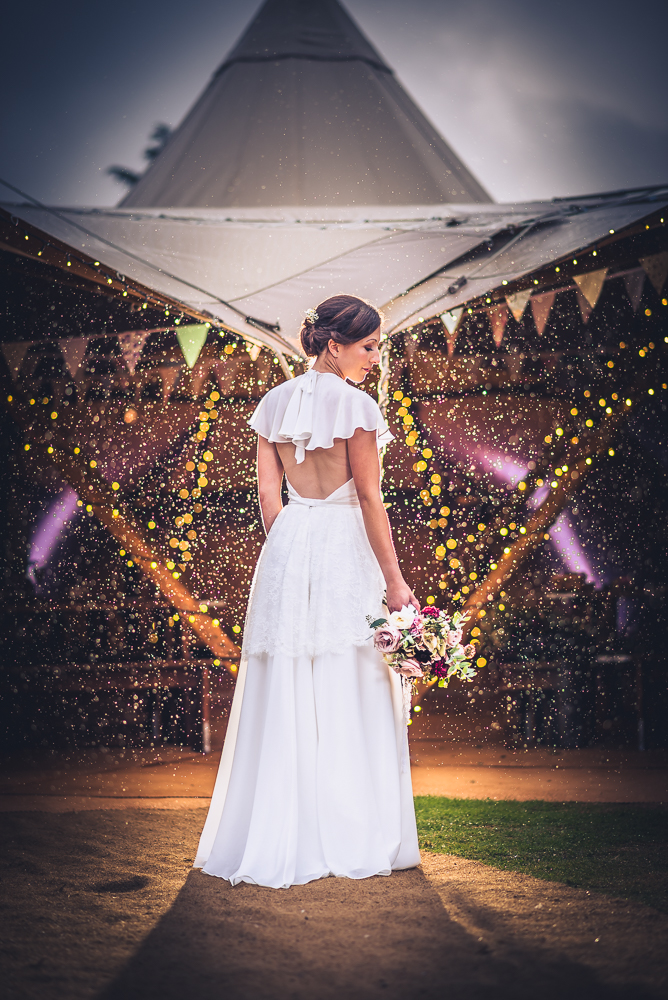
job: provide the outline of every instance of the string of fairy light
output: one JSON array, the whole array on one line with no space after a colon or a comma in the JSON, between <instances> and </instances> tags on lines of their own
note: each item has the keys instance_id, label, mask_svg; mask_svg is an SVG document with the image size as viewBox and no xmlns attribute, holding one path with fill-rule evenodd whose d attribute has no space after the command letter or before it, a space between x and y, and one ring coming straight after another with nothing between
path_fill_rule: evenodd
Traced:
<instances>
[{"instance_id":1,"label":"string of fairy light","mask_svg":"<svg viewBox=\"0 0 668 1000\"><path fill-rule=\"evenodd\" d=\"M166 525L163 510L158 518L153 513L146 524L148 541L153 537L157 543L152 545L156 558L149 564L153 570L160 564L170 571L175 580L192 567L198 553L204 551L206 536L201 533L206 530L201 517L205 509L205 496L212 479L208 473L215 456L210 433L219 417L217 408L221 395L214 383L201 405L196 424L189 434L188 440L196 444L195 454L183 455L188 461L178 460L179 476L193 474L194 483L176 483L173 500L183 505L181 510L171 511ZM243 346L253 362L257 362L261 349L232 331L219 331L224 340L220 358L228 358ZM68 452L82 461L92 470L98 469L98 459L84 455L85 448L72 444L71 439L64 447L57 445L58 450ZM115 550L124 567L134 569L136 561L124 546ZM169 616L169 625L173 627L183 615L192 622L194 614L177 610ZM159 642L159 637L155 621L148 637L148 642ZM92 517L95 505L80 500L79 507L85 507L85 512ZM207 614L217 606L214 600L212 608L203 602L199 604L199 611ZM241 633L241 624L233 621L228 623L233 634ZM258 388L266 383L267 373L256 375ZM112 491L120 496L121 484L115 480L110 485ZM63 415L54 410L49 416L51 420L58 421ZM121 516L120 506L112 508L111 513L114 518ZM279 364L274 352L270 350L272 367ZM239 565L244 562L237 550L236 561ZM31 452L31 443L26 441L25 452ZM212 624L217 627L222 623L213 617ZM36 406L39 400L32 398L29 405ZM54 449L50 444L46 452L52 454ZM142 516L134 509L132 517ZM13 403L14 397L12 393L7 400ZM124 423L126 413L121 406Z\"/></svg>"},{"instance_id":2,"label":"string of fairy light","mask_svg":"<svg viewBox=\"0 0 668 1000\"><path fill-rule=\"evenodd\" d=\"M597 414L603 421L613 415L613 407L622 407L627 411L640 402L644 394L650 397L668 389L668 383L657 381L655 385L646 385L640 390L615 391L601 396L591 388L582 390L583 401L573 400L569 410L570 430L563 418L557 420L552 431L544 436L543 469L531 479L531 471L537 469L538 462L528 462L529 474L516 484L514 493L518 503L533 492L533 488L557 490L566 478L579 479L581 474L563 457L549 456L549 447L578 446L584 434L592 434L597 424ZM502 545L502 559L512 552L506 543L527 534L527 528L518 513L504 523L494 525L494 534L490 536L490 527L481 521L467 532L465 547L454 537L447 537L432 549L435 562L447 561L451 570L459 576L458 588L451 598L453 602L463 603L476 587L481 573L499 570L498 558L489 558L489 543ZM427 482L419 492L420 501L436 515L428 523L429 528L445 535L452 510L444 504L436 513L432 508L440 503L443 488L441 473L430 464L435 454L418 428L416 418L410 411L414 401L402 389L393 392L393 400L398 406L395 414L402 422L405 433L405 444L416 457L412 470L427 477ZM638 348L639 359L650 358L657 349L656 343L650 340ZM505 612L507 592L500 590L498 611ZM442 574L438 587L444 592L449 586L446 574ZM597 456L588 453L584 459L585 466L591 466ZM619 352L630 350L627 341L619 341ZM611 359L605 363L611 375L617 364ZM486 552L487 557L474 555L467 546L475 546L474 552ZM648 307L642 310L646 318L652 317L652 309ZM615 457L615 448L607 447L607 457ZM427 597L427 604L434 604L437 598L432 594ZM470 632L473 637L481 635L476 625ZM482 619L488 613L481 607L477 615ZM550 532L545 530L542 538L549 540ZM661 298L661 305L668 305L667 298ZM668 345L668 336L663 340Z\"/></svg>"}]
</instances>

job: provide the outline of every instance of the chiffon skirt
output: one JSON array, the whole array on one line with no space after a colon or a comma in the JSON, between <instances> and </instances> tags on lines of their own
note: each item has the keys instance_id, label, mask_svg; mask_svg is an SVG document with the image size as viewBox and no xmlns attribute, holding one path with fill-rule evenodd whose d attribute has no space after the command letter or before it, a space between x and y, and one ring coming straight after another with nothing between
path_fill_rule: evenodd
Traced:
<instances>
[{"instance_id":1,"label":"chiffon skirt","mask_svg":"<svg viewBox=\"0 0 668 1000\"><path fill-rule=\"evenodd\" d=\"M331 875L358 879L420 864L413 804L400 680L367 640L332 650L242 650L242 662L214 793L195 862L204 872L237 883L243 881L273 888L288 887ZM281 551L281 540L294 533L292 555L302 560L302 573L309 577L309 551L322 553L328 546L327 529L338 538L364 526L349 487L339 511L330 517L337 494L324 501L293 500L275 522L258 565L249 610L249 618L269 599L263 592L262 576ZM381 595L368 592L359 597L374 615ZM378 578L378 566L369 547L370 572ZM358 631L369 633L363 618Z\"/></svg>"}]
</instances>

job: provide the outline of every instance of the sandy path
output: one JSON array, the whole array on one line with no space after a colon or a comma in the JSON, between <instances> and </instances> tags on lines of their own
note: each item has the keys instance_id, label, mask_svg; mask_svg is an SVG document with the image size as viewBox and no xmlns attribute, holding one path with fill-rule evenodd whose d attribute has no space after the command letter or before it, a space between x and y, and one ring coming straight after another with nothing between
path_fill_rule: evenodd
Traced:
<instances>
[{"instance_id":1,"label":"sandy path","mask_svg":"<svg viewBox=\"0 0 668 1000\"><path fill-rule=\"evenodd\" d=\"M644 752L592 749L569 751L532 750L515 751L493 746L475 747L422 738L411 740L412 775L414 794L469 798L594 802L668 802L668 755L663 751ZM164 809L207 804L214 783L220 755L218 751L207 756L172 747L101 754L94 751L74 751L31 761L22 758L7 762L0 775L0 811L36 810L55 811L149 807Z\"/></svg>"},{"instance_id":2,"label":"sandy path","mask_svg":"<svg viewBox=\"0 0 668 1000\"><path fill-rule=\"evenodd\" d=\"M536 999L637 1000L666 995L668 917L649 909L445 856L426 855L421 869L358 882L330 879L284 891L243 885L235 888L191 870L190 863L205 811L201 809L6 813L2 818L2 861L4 886L2 948L5 994L10 1000L191 1000L263 1000L328 1000L335 997L404 1000Z\"/></svg>"}]
</instances>

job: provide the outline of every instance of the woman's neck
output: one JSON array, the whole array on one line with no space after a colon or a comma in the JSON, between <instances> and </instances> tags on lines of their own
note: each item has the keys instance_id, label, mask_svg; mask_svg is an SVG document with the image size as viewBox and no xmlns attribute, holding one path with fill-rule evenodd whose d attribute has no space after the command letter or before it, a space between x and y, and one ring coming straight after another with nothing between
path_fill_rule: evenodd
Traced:
<instances>
[{"instance_id":1,"label":"woman's neck","mask_svg":"<svg viewBox=\"0 0 668 1000\"><path fill-rule=\"evenodd\" d=\"M312 369L320 373L332 373L344 380L346 377L341 370L335 358L328 351L318 357L312 367Z\"/></svg>"}]
</instances>

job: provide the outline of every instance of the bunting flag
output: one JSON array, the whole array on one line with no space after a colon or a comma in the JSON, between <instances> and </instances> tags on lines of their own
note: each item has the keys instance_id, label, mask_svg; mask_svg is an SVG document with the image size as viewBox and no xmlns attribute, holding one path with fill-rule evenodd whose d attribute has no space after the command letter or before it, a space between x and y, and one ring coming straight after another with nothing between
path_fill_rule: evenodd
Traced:
<instances>
[{"instance_id":1,"label":"bunting flag","mask_svg":"<svg viewBox=\"0 0 668 1000\"><path fill-rule=\"evenodd\" d=\"M442 314L440 318L446 330L446 338L448 355L452 357L455 348L458 328L463 314L463 307L458 307Z\"/></svg>"},{"instance_id":2,"label":"bunting flag","mask_svg":"<svg viewBox=\"0 0 668 1000\"><path fill-rule=\"evenodd\" d=\"M198 398L201 392L203 385L210 379L212 370L218 363L218 359L214 358L207 358L191 371L191 383L194 397Z\"/></svg>"},{"instance_id":3,"label":"bunting flag","mask_svg":"<svg viewBox=\"0 0 668 1000\"><path fill-rule=\"evenodd\" d=\"M136 367L149 334L147 331L130 331L119 334L117 338L124 361L131 375L134 375Z\"/></svg>"},{"instance_id":4,"label":"bunting flag","mask_svg":"<svg viewBox=\"0 0 668 1000\"><path fill-rule=\"evenodd\" d=\"M574 280L578 288L593 311L600 296L607 273L607 268L580 275L574 275Z\"/></svg>"},{"instance_id":5,"label":"bunting flag","mask_svg":"<svg viewBox=\"0 0 668 1000\"><path fill-rule=\"evenodd\" d=\"M490 307L486 310L491 324L494 342L497 348L501 346L505 329L510 315L510 311L504 303L497 306Z\"/></svg>"},{"instance_id":6,"label":"bunting flag","mask_svg":"<svg viewBox=\"0 0 668 1000\"><path fill-rule=\"evenodd\" d=\"M10 371L12 379L16 379L20 371L25 356L30 343L28 342L15 342L11 343L2 344L2 351Z\"/></svg>"},{"instance_id":7,"label":"bunting flag","mask_svg":"<svg viewBox=\"0 0 668 1000\"><path fill-rule=\"evenodd\" d=\"M213 359L211 370L214 379L222 396L226 396L230 394L234 381L237 370L237 366L231 362L227 355L223 359Z\"/></svg>"},{"instance_id":8,"label":"bunting flag","mask_svg":"<svg viewBox=\"0 0 668 1000\"><path fill-rule=\"evenodd\" d=\"M182 365L177 362L169 362L156 367L162 379L162 393L163 403L167 402L177 382L182 370Z\"/></svg>"},{"instance_id":9,"label":"bunting flag","mask_svg":"<svg viewBox=\"0 0 668 1000\"><path fill-rule=\"evenodd\" d=\"M58 340L58 343L64 358L68 370L73 378L76 377L85 356L88 345L88 339L76 337Z\"/></svg>"},{"instance_id":10,"label":"bunting flag","mask_svg":"<svg viewBox=\"0 0 668 1000\"><path fill-rule=\"evenodd\" d=\"M254 344L246 342L246 349L250 356L252 361L255 362L260 354L261 348L259 345Z\"/></svg>"},{"instance_id":11,"label":"bunting flag","mask_svg":"<svg viewBox=\"0 0 668 1000\"><path fill-rule=\"evenodd\" d=\"M640 258L640 263L658 294L661 294L664 284L668 275L668 252L664 252Z\"/></svg>"},{"instance_id":12,"label":"bunting flag","mask_svg":"<svg viewBox=\"0 0 668 1000\"><path fill-rule=\"evenodd\" d=\"M532 289L526 289L510 294L506 295L506 301L516 322L520 321L525 311L528 302L531 297Z\"/></svg>"},{"instance_id":13,"label":"bunting flag","mask_svg":"<svg viewBox=\"0 0 668 1000\"><path fill-rule=\"evenodd\" d=\"M210 327L210 324L199 324L180 327L177 331L177 339L185 360L189 368L192 369L197 361L207 338Z\"/></svg>"},{"instance_id":14,"label":"bunting flag","mask_svg":"<svg viewBox=\"0 0 668 1000\"><path fill-rule=\"evenodd\" d=\"M531 303L532 313L538 336L542 336L557 292L554 290L532 296Z\"/></svg>"},{"instance_id":15,"label":"bunting flag","mask_svg":"<svg viewBox=\"0 0 668 1000\"><path fill-rule=\"evenodd\" d=\"M589 302L579 288L576 288L576 295L581 314L583 324L587 324L589 318L593 310Z\"/></svg>"},{"instance_id":16,"label":"bunting flag","mask_svg":"<svg viewBox=\"0 0 668 1000\"><path fill-rule=\"evenodd\" d=\"M639 269L626 274L623 278L626 291L634 312L636 312L641 300L644 287L645 277L645 273L643 269Z\"/></svg>"}]
</instances>

